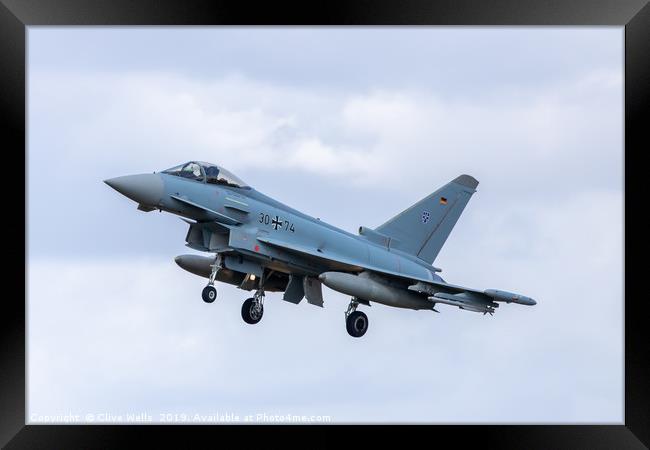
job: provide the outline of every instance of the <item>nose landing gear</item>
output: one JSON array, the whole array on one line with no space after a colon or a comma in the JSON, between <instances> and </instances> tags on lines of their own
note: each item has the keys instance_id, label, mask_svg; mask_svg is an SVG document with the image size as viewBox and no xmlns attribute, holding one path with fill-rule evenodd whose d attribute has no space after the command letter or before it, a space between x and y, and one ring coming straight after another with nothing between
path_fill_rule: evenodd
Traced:
<instances>
[{"instance_id":1,"label":"nose landing gear","mask_svg":"<svg viewBox=\"0 0 650 450\"><path fill-rule=\"evenodd\" d=\"M351 337L362 337L366 332L369 324L367 315L360 311L355 311L359 303L355 298L352 298L348 307L345 313L346 319L346 328Z\"/></svg>"},{"instance_id":2,"label":"nose landing gear","mask_svg":"<svg viewBox=\"0 0 650 450\"><path fill-rule=\"evenodd\" d=\"M210 285L207 285L202 291L202 298L204 302L209 303L213 303L217 296L217 291L215 287Z\"/></svg>"},{"instance_id":3,"label":"nose landing gear","mask_svg":"<svg viewBox=\"0 0 650 450\"><path fill-rule=\"evenodd\" d=\"M212 270L209 278L208 285L203 289L202 293L202 297L203 301L207 303L211 303L215 301L217 297L217 291L214 285L218 271L222 268L222 259L220 254L218 254L215 259L215 262L211 266Z\"/></svg>"}]
</instances>

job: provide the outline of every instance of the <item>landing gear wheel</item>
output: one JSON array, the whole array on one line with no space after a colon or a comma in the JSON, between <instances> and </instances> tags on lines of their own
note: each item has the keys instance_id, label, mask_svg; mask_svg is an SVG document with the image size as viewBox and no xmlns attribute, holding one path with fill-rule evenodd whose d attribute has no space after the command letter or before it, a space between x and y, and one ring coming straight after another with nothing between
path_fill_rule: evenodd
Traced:
<instances>
[{"instance_id":1,"label":"landing gear wheel","mask_svg":"<svg viewBox=\"0 0 650 450\"><path fill-rule=\"evenodd\" d=\"M255 324L259 322L262 318L263 314L263 305L258 301L254 298L250 298L245 300L242 306L241 313L244 321L249 324Z\"/></svg>"},{"instance_id":2,"label":"landing gear wheel","mask_svg":"<svg viewBox=\"0 0 650 450\"><path fill-rule=\"evenodd\" d=\"M346 319L346 328L348 333L353 337L359 337L363 336L366 332L368 328L368 319L365 313L359 311L355 311L350 313Z\"/></svg>"},{"instance_id":3,"label":"landing gear wheel","mask_svg":"<svg viewBox=\"0 0 650 450\"><path fill-rule=\"evenodd\" d=\"M210 285L208 285L203 289L202 293L202 297L203 301L207 303L211 303L215 301L217 297L217 291L215 287Z\"/></svg>"}]
</instances>

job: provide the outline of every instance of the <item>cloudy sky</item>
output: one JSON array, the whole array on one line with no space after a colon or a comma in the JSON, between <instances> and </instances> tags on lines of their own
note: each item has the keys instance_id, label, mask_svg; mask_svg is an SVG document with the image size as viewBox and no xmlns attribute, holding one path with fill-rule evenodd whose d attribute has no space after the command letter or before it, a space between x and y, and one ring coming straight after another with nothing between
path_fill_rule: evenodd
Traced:
<instances>
[{"instance_id":1,"label":"cloudy sky","mask_svg":"<svg viewBox=\"0 0 650 450\"><path fill-rule=\"evenodd\" d=\"M75 28L29 27L28 38L28 421L37 422L68 414L91 422L145 412L156 422L174 415L319 415L341 422L511 423L623 423L622 250L623 184L623 27L439 28ZM347 297L324 288L325 308L282 302L280 293L267 295L264 320L252 327L243 323L239 310L248 293L220 284L218 302L205 305L199 295L206 281L176 267L174 256L194 252L183 245L187 226L173 215L137 211L134 204L101 182L108 177L161 170L192 159L221 163L263 193L353 233L359 225L374 227L460 174L473 174L481 183L435 263L447 281L483 289L500 288L537 298L538 306L503 305L493 317L440 305L441 314L394 309L378 304L366 308L371 328L361 340L348 337L343 323Z\"/></svg>"}]
</instances>

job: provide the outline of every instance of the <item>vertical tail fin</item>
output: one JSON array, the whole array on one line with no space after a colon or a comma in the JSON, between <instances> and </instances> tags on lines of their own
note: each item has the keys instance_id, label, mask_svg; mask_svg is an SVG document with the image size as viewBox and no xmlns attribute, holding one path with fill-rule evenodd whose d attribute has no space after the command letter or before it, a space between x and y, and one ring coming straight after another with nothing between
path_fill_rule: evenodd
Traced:
<instances>
[{"instance_id":1,"label":"vertical tail fin","mask_svg":"<svg viewBox=\"0 0 650 450\"><path fill-rule=\"evenodd\" d=\"M476 190L478 183L476 179L468 175L461 175L442 187L378 227L376 231L390 237L390 247L416 256L429 263L433 263L472 195Z\"/></svg>"}]
</instances>

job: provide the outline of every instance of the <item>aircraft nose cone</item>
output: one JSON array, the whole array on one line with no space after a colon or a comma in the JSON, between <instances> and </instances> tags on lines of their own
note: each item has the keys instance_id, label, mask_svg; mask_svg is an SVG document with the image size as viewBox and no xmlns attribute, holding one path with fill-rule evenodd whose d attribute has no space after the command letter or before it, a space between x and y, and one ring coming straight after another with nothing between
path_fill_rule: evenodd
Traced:
<instances>
[{"instance_id":1,"label":"aircraft nose cone","mask_svg":"<svg viewBox=\"0 0 650 450\"><path fill-rule=\"evenodd\" d=\"M150 206L156 206L160 201L163 194L163 182L160 174L138 174L118 177L104 180L106 184L125 196L138 203Z\"/></svg>"}]
</instances>

